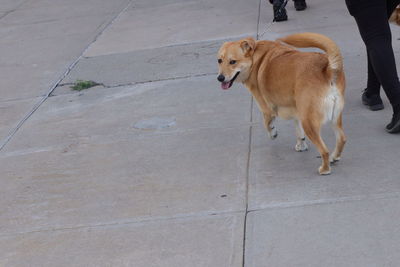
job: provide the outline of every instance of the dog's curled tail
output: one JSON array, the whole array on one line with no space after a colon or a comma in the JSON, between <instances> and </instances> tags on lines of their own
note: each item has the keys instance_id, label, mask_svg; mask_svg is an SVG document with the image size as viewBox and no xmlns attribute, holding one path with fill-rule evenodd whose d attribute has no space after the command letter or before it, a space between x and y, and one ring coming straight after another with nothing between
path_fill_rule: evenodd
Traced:
<instances>
[{"instance_id":1,"label":"dog's curled tail","mask_svg":"<svg viewBox=\"0 0 400 267\"><path fill-rule=\"evenodd\" d=\"M326 52L329 61L329 65L328 67L332 70L333 74L333 80L336 80L338 74L342 72L343 68L343 63L341 54L339 48L334 41L327 37L323 35L315 33L306 32L304 33L300 33L291 35L278 39L278 40L295 47L301 48L314 47L318 48Z\"/></svg>"}]
</instances>

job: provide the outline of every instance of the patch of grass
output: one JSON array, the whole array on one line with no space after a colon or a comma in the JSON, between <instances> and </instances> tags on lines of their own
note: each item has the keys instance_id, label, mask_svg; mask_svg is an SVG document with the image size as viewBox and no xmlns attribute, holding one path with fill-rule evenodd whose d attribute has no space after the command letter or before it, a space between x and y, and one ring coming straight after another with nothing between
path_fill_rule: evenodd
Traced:
<instances>
[{"instance_id":1,"label":"patch of grass","mask_svg":"<svg viewBox=\"0 0 400 267\"><path fill-rule=\"evenodd\" d=\"M77 80L71 88L74 90L79 91L83 91L81 90L87 89L98 85L100 84L93 81L87 80L88 81L81 80Z\"/></svg>"}]
</instances>

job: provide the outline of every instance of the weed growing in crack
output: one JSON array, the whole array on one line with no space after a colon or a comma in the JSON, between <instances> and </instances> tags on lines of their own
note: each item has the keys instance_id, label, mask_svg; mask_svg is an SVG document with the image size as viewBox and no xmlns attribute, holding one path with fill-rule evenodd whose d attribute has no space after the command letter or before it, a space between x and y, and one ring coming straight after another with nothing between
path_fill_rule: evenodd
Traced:
<instances>
[{"instance_id":1,"label":"weed growing in crack","mask_svg":"<svg viewBox=\"0 0 400 267\"><path fill-rule=\"evenodd\" d=\"M78 91L82 91L82 90L90 88L95 86L100 85L100 84L93 81L88 80L88 81L81 80L77 80L71 88L74 90Z\"/></svg>"}]
</instances>

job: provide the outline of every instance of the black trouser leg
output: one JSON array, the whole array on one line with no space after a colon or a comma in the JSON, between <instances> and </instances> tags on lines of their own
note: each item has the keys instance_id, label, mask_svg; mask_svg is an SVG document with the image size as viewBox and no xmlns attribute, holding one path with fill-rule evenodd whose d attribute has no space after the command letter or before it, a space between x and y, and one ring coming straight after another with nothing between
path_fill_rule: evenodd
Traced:
<instances>
[{"instance_id":1,"label":"black trouser leg","mask_svg":"<svg viewBox=\"0 0 400 267\"><path fill-rule=\"evenodd\" d=\"M280 6L279 7L283 4L284 0L272 0L272 4L276 6Z\"/></svg>"},{"instance_id":2,"label":"black trouser leg","mask_svg":"<svg viewBox=\"0 0 400 267\"><path fill-rule=\"evenodd\" d=\"M368 97L371 95L379 95L380 93L380 87L381 85L377 77L376 76L375 72L371 63L370 55L369 54L367 50L367 55L368 73L367 86L367 90L366 92Z\"/></svg>"},{"instance_id":3,"label":"black trouser leg","mask_svg":"<svg viewBox=\"0 0 400 267\"><path fill-rule=\"evenodd\" d=\"M370 65L370 72L375 74L377 79L382 86L392 105L400 105L400 83L398 78L394 55L391 42L391 33L388 21L388 9L392 9L392 6L396 6L400 1L400 0L393 1L373 0L363 1L357 0L346 0L350 12L354 17L356 21L362 38L366 46ZM373 76L371 76L371 83L373 83Z\"/></svg>"},{"instance_id":4,"label":"black trouser leg","mask_svg":"<svg viewBox=\"0 0 400 267\"><path fill-rule=\"evenodd\" d=\"M366 92L368 96L373 95L379 95L380 91L380 87L381 85L378 79L372 66L370 56L368 52L367 53L368 74L367 87L367 92ZM390 17L396 7L400 1L395 1L391 0L393 1L387 1L387 16Z\"/></svg>"}]
</instances>

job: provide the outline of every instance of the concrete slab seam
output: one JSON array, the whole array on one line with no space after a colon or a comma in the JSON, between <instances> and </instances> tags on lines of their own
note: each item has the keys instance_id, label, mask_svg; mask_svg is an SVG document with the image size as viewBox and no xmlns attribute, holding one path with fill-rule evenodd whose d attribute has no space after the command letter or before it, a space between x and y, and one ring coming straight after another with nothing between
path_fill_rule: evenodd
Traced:
<instances>
[{"instance_id":1,"label":"concrete slab seam","mask_svg":"<svg viewBox=\"0 0 400 267\"><path fill-rule=\"evenodd\" d=\"M354 196L350 197L343 197L327 199L322 199L306 201L291 202L285 203L279 203L268 205L255 209L250 209L247 213L254 212L265 210L270 210L288 208L292 208L309 206L334 204L348 202L366 201L371 200L387 199L391 199L400 198L400 192L393 192L391 193L371 194Z\"/></svg>"},{"instance_id":2,"label":"concrete slab seam","mask_svg":"<svg viewBox=\"0 0 400 267\"><path fill-rule=\"evenodd\" d=\"M85 229L103 227L118 226L148 223L164 222L178 220L189 220L191 219L213 217L217 216L221 217L231 215L241 215L245 210L237 210L235 211L209 212L192 213L182 214L178 214L171 216L165 216L142 218L135 219L129 220L129 219L118 221L103 222L90 224L84 224L68 227L67 226L63 227L46 228L28 231L23 231L11 233L0 233L0 237L15 236L24 234L28 234L48 232L52 232L70 230Z\"/></svg>"},{"instance_id":3,"label":"concrete slab seam","mask_svg":"<svg viewBox=\"0 0 400 267\"><path fill-rule=\"evenodd\" d=\"M206 73L198 74L183 76L164 78L165 79L152 80L136 82L125 83L121 84L109 85L102 83L98 83L98 85L102 86L105 88L114 88L132 86L150 83L166 81L170 81L187 79L194 78L209 76L218 74L215 72L213 73ZM58 87L70 85L73 85L74 83L61 83L56 86ZM50 97L52 96L51 94Z\"/></svg>"},{"instance_id":4,"label":"concrete slab seam","mask_svg":"<svg viewBox=\"0 0 400 267\"><path fill-rule=\"evenodd\" d=\"M260 21L261 15L261 0L259 0L258 15L257 20L256 35L257 40L258 40L259 34Z\"/></svg>"},{"instance_id":5,"label":"concrete slab seam","mask_svg":"<svg viewBox=\"0 0 400 267\"><path fill-rule=\"evenodd\" d=\"M0 15L0 20L12 13L16 11L23 5L30 0L25 0L25 1L21 3L16 7L13 9L6 12L1 16Z\"/></svg>"},{"instance_id":6,"label":"concrete slab seam","mask_svg":"<svg viewBox=\"0 0 400 267\"><path fill-rule=\"evenodd\" d=\"M251 152L252 142L252 134L253 124L252 126L253 120L253 111L254 99L255 98L251 97L250 112L250 116L249 137L249 141L248 152L246 170L246 196L245 194L246 208L244 218L243 242L242 255L242 266L244 267L245 265L246 244L247 220L247 216L249 212L248 207L249 209L249 187L250 167Z\"/></svg>"},{"instance_id":7,"label":"concrete slab seam","mask_svg":"<svg viewBox=\"0 0 400 267\"><path fill-rule=\"evenodd\" d=\"M214 44L210 44L211 42L220 43L232 41L245 38L249 36L249 34L239 34L241 35L232 36L225 38L215 38L202 40L198 41L188 42L178 43L174 43L166 45L157 46L157 47L146 48L134 50L135 52L151 50L158 49L168 48L183 47L197 45L205 44L207 45L202 48L213 45ZM104 54L106 55L92 56L83 56L84 59L88 59L105 56L109 56L111 54ZM122 53L126 53L128 52L124 52Z\"/></svg>"}]
</instances>

